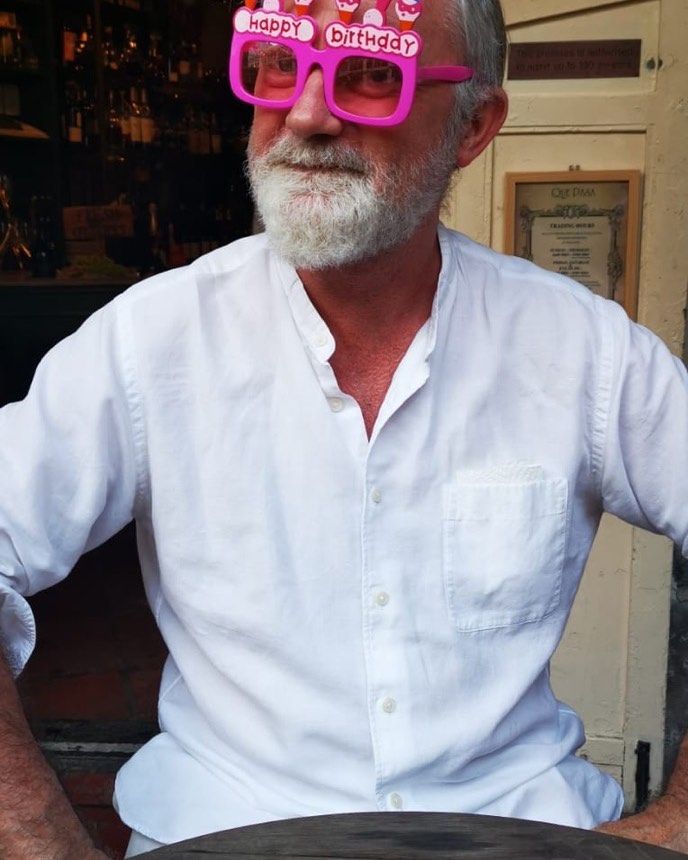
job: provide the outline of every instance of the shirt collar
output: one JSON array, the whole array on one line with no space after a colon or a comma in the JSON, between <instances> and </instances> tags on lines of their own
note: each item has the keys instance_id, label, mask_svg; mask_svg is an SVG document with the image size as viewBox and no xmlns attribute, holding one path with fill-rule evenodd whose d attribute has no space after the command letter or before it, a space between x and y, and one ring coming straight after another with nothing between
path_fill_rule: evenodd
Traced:
<instances>
[{"instance_id":1,"label":"shirt collar","mask_svg":"<svg viewBox=\"0 0 688 860\"><path fill-rule=\"evenodd\" d=\"M311 301L300 278L293 267L271 249L271 263L274 272L283 288L298 330L304 344L317 360L323 363L329 361L335 350L335 341L331 332ZM457 261L455 245L450 241L450 232L441 222L438 226L438 238L441 256L441 267L438 279L438 285L433 301L430 318L426 322L427 337L424 357L426 362L436 347L439 320L451 311L461 264Z\"/></svg>"}]
</instances>

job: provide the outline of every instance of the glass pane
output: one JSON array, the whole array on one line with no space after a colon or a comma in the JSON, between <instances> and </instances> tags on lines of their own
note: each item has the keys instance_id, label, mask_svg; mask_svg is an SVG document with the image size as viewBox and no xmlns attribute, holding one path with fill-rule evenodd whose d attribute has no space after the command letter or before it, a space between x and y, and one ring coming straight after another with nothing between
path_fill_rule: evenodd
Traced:
<instances>
[{"instance_id":1,"label":"glass pane","mask_svg":"<svg viewBox=\"0 0 688 860\"><path fill-rule=\"evenodd\" d=\"M251 41L243 45L242 60L242 83L247 92L259 98L277 101L282 101L290 98L294 90L296 79L297 59L292 49L282 44L260 41Z\"/></svg>"}]
</instances>

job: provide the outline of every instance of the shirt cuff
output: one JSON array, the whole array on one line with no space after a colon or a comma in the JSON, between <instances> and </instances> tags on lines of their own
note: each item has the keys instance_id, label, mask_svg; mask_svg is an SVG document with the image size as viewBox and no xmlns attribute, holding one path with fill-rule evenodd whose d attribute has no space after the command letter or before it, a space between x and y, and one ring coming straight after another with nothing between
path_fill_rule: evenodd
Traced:
<instances>
[{"instance_id":1,"label":"shirt cuff","mask_svg":"<svg viewBox=\"0 0 688 860\"><path fill-rule=\"evenodd\" d=\"M24 668L34 648L36 639L35 622L32 611L27 601L18 593L4 585L0 584L0 646L4 653L13 676L16 678Z\"/></svg>"}]
</instances>

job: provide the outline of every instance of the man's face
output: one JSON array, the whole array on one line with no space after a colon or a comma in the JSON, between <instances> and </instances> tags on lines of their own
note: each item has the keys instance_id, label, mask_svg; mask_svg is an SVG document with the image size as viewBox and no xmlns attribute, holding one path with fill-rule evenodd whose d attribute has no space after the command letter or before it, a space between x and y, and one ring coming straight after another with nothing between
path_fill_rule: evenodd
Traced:
<instances>
[{"instance_id":1,"label":"man's face","mask_svg":"<svg viewBox=\"0 0 688 860\"><path fill-rule=\"evenodd\" d=\"M330 114L323 97L321 72L317 68L310 76L301 97L288 112L256 107L249 145L249 164L254 194L268 233L278 250L298 268L319 269L360 261L407 241L424 218L438 207L455 165L459 134L455 114L454 86L445 83L419 86L409 119L397 126L378 128L345 122ZM421 65L451 65L460 61L443 20L445 0L427 4L416 25L424 40ZM323 28L338 16L334 0L313 0L310 13ZM358 22L374 0L363 0L355 18Z\"/></svg>"}]
</instances>

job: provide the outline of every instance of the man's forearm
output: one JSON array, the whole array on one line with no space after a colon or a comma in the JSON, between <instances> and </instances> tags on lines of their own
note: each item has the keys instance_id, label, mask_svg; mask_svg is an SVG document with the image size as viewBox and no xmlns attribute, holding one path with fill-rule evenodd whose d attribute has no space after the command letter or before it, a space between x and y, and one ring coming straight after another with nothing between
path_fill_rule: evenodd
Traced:
<instances>
[{"instance_id":1,"label":"man's forearm","mask_svg":"<svg viewBox=\"0 0 688 860\"><path fill-rule=\"evenodd\" d=\"M688 852L688 733L683 739L675 766L665 792L659 799L651 803L645 811L618 821L602 825L598 829L609 834L646 842L683 852Z\"/></svg>"},{"instance_id":2,"label":"man's forearm","mask_svg":"<svg viewBox=\"0 0 688 860\"><path fill-rule=\"evenodd\" d=\"M73 810L54 773L42 755L28 727L15 685L3 654L0 649L0 856L5 860L68 860L102 857L106 856L96 850Z\"/></svg>"},{"instance_id":3,"label":"man's forearm","mask_svg":"<svg viewBox=\"0 0 688 860\"><path fill-rule=\"evenodd\" d=\"M688 732L682 740L672 774L667 786L665 794L674 798L682 804L688 810Z\"/></svg>"}]
</instances>

